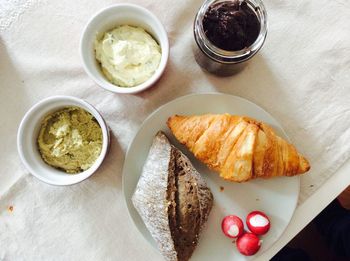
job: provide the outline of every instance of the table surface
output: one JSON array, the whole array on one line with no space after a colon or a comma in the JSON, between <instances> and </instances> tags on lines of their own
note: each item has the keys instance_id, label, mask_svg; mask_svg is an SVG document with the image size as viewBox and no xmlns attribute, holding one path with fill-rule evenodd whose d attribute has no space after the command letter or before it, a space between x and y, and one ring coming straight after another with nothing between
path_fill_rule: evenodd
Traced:
<instances>
[{"instance_id":1,"label":"table surface","mask_svg":"<svg viewBox=\"0 0 350 261\"><path fill-rule=\"evenodd\" d=\"M301 178L301 192L298 206L288 228L272 248L256 257L257 260L267 260L288 242L350 183L350 142L350 113L349 102L350 37L348 31L350 3L346 0L330 1L326 0L264 1L269 15L269 33L264 47L241 73L232 77L219 78L202 71L195 62L191 49L193 42L192 28L193 18L203 0L179 1L173 6L173 1L131 0L130 2L142 5L156 14L164 25L168 33L170 44L170 59L163 76L152 89L136 95L116 95L102 90L83 71L78 51L80 34L87 22L96 11L117 2L113 0L93 1L47 0L0 0L0 97L4 98L0 104L1 112L7 112L1 121L0 136L1 141L0 162L2 167L0 187L0 204L0 244L7 241L8 227L27 236L26 247L30 249L32 240L27 225L41 226L40 215L53 211L51 205L42 205L43 209L36 208L34 213L37 220L25 219L31 210L22 213L15 208L15 223L4 209L11 203L3 200L26 199L21 192L31 194L30 186L43 190L32 195L40 202L42 196L59 203L57 198L50 198L60 189L51 189L26 178L28 173L20 163L16 149L16 134L18 125L25 112L36 102L51 95L70 95L85 99L96 107L105 118L113 134L111 150L99 173L81 184L66 189L76 198L79 191L86 200L94 187L105 188L96 204L101 204L104 196L113 197L121 204L111 211L114 219L118 221L117 228L109 227L122 235L117 238L107 237L109 250L113 250L112 239L117 241L116 258L134 259L143 256L145 250L151 257L161 260L158 254L137 233L135 228L126 228L119 224L131 224L121 197L121 170L126 150L141 123L149 114L160 106L176 98L190 93L219 92L240 96L257 104L273 115L281 124L297 148L310 159L312 170ZM9 235L13 244L7 250L11 255L24 246L18 245L16 235ZM14 194L12 189L18 180L22 188ZM48 239L54 242L57 231L52 230ZM0 259L7 254L0 247ZM91 208L88 213L98 216ZM47 246L42 239L41 246Z\"/></svg>"}]
</instances>

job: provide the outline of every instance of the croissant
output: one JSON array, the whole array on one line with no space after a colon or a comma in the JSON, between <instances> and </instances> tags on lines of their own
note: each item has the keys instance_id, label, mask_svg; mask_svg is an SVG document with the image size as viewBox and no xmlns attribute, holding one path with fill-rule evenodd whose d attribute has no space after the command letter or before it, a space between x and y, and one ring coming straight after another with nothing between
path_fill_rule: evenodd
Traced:
<instances>
[{"instance_id":1,"label":"croissant","mask_svg":"<svg viewBox=\"0 0 350 261\"><path fill-rule=\"evenodd\" d=\"M266 124L249 117L224 114L219 115L211 114L196 116L184 116L174 115L168 119L167 124L178 141L187 146L190 151L201 161L214 171L219 172L221 177L227 180L237 182L242 182L257 178L267 178L279 176L292 176L304 173L310 169L310 165L307 159L298 153L295 147L280 137L276 135L273 129Z\"/></svg>"}]
</instances>

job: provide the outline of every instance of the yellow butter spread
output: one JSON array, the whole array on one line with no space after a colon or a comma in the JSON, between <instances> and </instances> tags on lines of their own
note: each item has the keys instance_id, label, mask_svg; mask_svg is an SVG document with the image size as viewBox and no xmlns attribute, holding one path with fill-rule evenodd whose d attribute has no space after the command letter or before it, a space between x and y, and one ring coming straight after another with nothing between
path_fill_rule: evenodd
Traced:
<instances>
[{"instance_id":1,"label":"yellow butter spread","mask_svg":"<svg viewBox=\"0 0 350 261\"><path fill-rule=\"evenodd\" d=\"M95 44L95 50L96 58L99 63L104 74L109 81L114 84L121 87L132 87L140 84L146 81L154 74L158 67L161 59L161 49L157 42L143 28L126 25L123 25L105 33L101 39L96 39Z\"/></svg>"}]
</instances>

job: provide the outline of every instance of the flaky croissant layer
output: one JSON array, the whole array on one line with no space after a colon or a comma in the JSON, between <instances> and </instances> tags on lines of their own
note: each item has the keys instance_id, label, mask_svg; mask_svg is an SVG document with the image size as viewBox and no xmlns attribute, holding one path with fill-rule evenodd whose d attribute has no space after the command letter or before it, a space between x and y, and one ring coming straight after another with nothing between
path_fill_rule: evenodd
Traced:
<instances>
[{"instance_id":1,"label":"flaky croissant layer","mask_svg":"<svg viewBox=\"0 0 350 261\"><path fill-rule=\"evenodd\" d=\"M186 116L174 115L168 119L167 124L176 138L190 150L198 159L204 163L211 169L219 172L221 177L227 180L241 182L260 177L267 178L278 176L293 176L307 172L310 168L309 163L305 157L298 153L295 147L283 139L276 135L272 128L264 123L248 117L225 114L208 114L196 116Z\"/></svg>"}]
</instances>

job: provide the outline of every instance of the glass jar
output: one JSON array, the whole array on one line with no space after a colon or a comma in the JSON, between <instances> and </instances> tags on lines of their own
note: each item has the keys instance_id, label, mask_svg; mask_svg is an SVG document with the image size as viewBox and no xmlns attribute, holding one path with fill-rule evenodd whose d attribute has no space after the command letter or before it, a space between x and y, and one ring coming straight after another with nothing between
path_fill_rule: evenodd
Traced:
<instances>
[{"instance_id":1,"label":"glass jar","mask_svg":"<svg viewBox=\"0 0 350 261\"><path fill-rule=\"evenodd\" d=\"M247 61L255 55L262 47L265 41L267 33L267 13L262 0L245 0L245 1L257 15L260 23L260 31L258 37L252 45L244 49L236 51L227 51L219 48L209 41L205 34L203 27L203 18L209 6L220 2L231 1L229 0L206 0L199 10L195 18L193 30L196 44L193 49L195 58L198 64L203 68L209 72L221 76L229 76L234 74L241 70L246 65Z\"/></svg>"}]
</instances>

